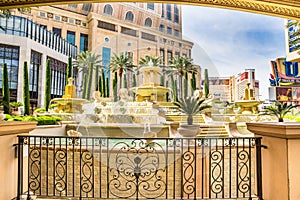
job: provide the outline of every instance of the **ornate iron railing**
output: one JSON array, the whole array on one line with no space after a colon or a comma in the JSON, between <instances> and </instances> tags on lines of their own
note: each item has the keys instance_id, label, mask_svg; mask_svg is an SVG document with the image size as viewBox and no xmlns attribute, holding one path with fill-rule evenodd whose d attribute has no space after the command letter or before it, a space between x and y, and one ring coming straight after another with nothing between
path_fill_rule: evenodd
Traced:
<instances>
[{"instance_id":1,"label":"ornate iron railing","mask_svg":"<svg viewBox=\"0 0 300 200\"><path fill-rule=\"evenodd\" d=\"M31 196L56 198L101 199L121 199L126 198L145 199L262 199L261 166L261 138L157 138L141 139L127 138L123 139L90 137L55 137L33 136L19 136L18 149L18 200L25 194L27 199L31 199Z\"/></svg>"}]
</instances>

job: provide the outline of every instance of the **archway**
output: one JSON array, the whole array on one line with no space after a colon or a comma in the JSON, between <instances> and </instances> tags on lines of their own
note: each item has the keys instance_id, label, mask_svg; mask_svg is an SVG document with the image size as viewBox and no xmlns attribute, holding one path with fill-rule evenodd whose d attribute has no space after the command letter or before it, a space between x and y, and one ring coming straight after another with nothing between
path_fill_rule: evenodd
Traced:
<instances>
[{"instance_id":1,"label":"archway","mask_svg":"<svg viewBox=\"0 0 300 200\"><path fill-rule=\"evenodd\" d=\"M300 20L300 3L296 0L180 0L182 1L177 0L173 1L169 0L161 0L160 3L174 3L196 5L201 6L216 7L243 11L274 16L292 19ZM108 0L84 0L78 1L74 0L70 1L66 0L3 0L0 4L0 8L12 8L28 6L37 6L59 4L82 3L103 2L108 2ZM124 0L114 0L109 2L128 2ZM135 2L143 2L143 0L138 0Z\"/></svg>"}]
</instances>

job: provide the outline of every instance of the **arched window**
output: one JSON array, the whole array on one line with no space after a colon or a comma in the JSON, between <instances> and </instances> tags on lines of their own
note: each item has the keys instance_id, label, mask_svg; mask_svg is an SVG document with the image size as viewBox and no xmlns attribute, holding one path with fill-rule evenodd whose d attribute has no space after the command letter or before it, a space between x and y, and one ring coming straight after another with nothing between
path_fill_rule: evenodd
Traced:
<instances>
[{"instance_id":1,"label":"arched window","mask_svg":"<svg viewBox=\"0 0 300 200\"><path fill-rule=\"evenodd\" d=\"M104 6L104 10L103 13L105 14L112 15L113 13L113 9L111 5L109 4L108 4Z\"/></svg>"},{"instance_id":2,"label":"arched window","mask_svg":"<svg viewBox=\"0 0 300 200\"><path fill-rule=\"evenodd\" d=\"M152 22L151 18L146 18L145 23L144 25L148 27L152 27Z\"/></svg>"},{"instance_id":3,"label":"arched window","mask_svg":"<svg viewBox=\"0 0 300 200\"><path fill-rule=\"evenodd\" d=\"M126 14L125 19L127 21L129 21L133 22L134 16L132 12L130 11L129 10Z\"/></svg>"}]
</instances>

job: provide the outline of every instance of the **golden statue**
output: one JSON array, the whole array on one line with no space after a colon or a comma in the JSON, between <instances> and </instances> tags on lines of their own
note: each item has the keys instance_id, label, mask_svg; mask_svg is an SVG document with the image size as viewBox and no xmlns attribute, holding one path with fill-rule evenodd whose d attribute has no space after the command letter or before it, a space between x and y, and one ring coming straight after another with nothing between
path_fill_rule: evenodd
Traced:
<instances>
[{"instance_id":1,"label":"golden statue","mask_svg":"<svg viewBox=\"0 0 300 200\"><path fill-rule=\"evenodd\" d=\"M247 86L244 91L244 95L243 100L255 100L255 97L253 95L253 89L250 88L250 83L247 83Z\"/></svg>"},{"instance_id":2,"label":"golden statue","mask_svg":"<svg viewBox=\"0 0 300 200\"><path fill-rule=\"evenodd\" d=\"M68 78L68 83L65 87L65 95L64 93L63 98L77 98L76 93L76 87L77 86L73 85L72 81L73 83L73 78L71 77Z\"/></svg>"}]
</instances>

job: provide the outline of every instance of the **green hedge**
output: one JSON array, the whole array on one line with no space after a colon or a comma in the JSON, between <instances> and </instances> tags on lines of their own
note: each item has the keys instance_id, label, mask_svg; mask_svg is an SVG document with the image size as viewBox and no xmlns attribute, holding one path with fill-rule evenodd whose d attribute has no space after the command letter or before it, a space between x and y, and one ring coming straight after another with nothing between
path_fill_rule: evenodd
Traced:
<instances>
[{"instance_id":1,"label":"green hedge","mask_svg":"<svg viewBox=\"0 0 300 200\"><path fill-rule=\"evenodd\" d=\"M36 121L39 123L36 125L55 125L57 121L58 122L63 120L59 117L55 116L40 116L36 117L32 116L13 116L6 114L5 121Z\"/></svg>"}]
</instances>

